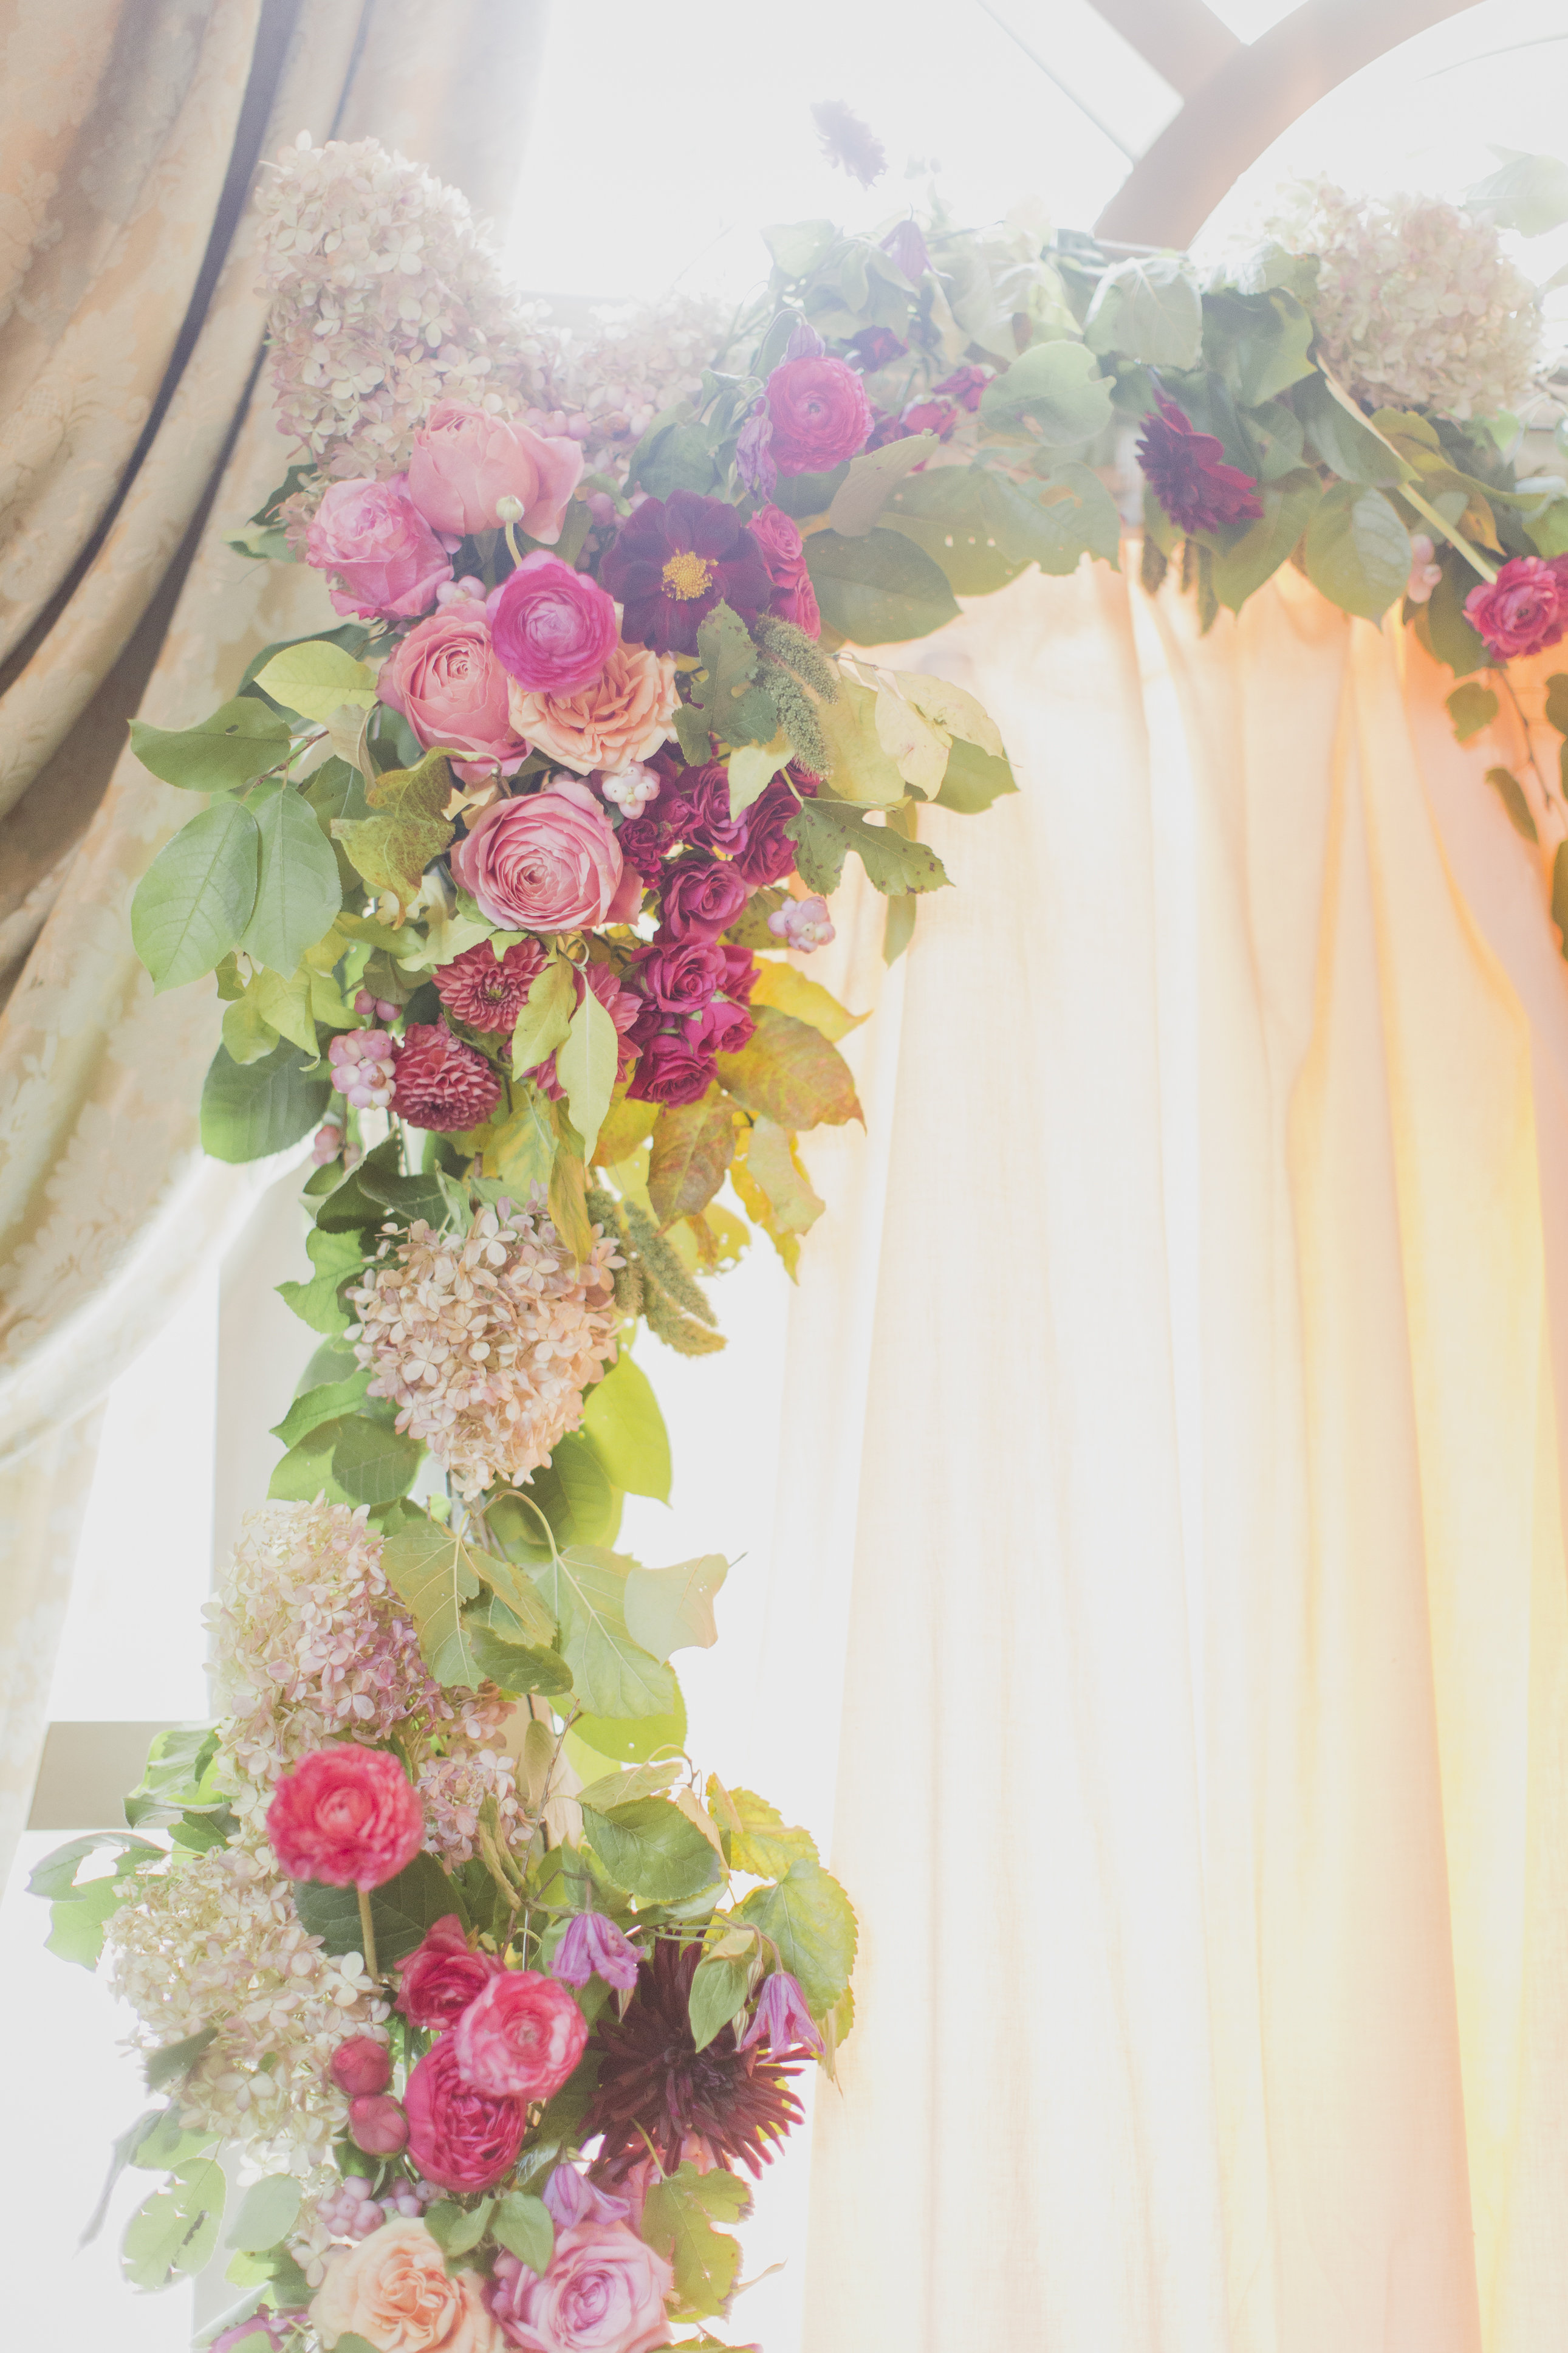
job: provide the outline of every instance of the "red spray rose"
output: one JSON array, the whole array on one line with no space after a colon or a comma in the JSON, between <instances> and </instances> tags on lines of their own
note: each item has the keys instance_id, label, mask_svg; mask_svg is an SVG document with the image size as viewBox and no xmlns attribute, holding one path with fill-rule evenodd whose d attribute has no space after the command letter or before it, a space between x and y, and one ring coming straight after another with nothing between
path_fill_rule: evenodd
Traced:
<instances>
[{"instance_id":1,"label":"red spray rose","mask_svg":"<svg viewBox=\"0 0 1568 2353\"><path fill-rule=\"evenodd\" d=\"M529 1970L507 1970L490 1979L452 2030L457 2063L464 2081L491 2096L533 2101L549 2099L572 2075L587 2041L588 2028L584 2013L570 1993L552 1978Z\"/></svg>"},{"instance_id":2,"label":"red spray rose","mask_svg":"<svg viewBox=\"0 0 1568 2353\"><path fill-rule=\"evenodd\" d=\"M495 1067L477 1049L458 1039L443 1021L432 1024L408 1023L397 1061L393 1108L413 1126L438 1132L458 1132L475 1127L488 1118L500 1096L500 1081Z\"/></svg>"},{"instance_id":3,"label":"red spray rose","mask_svg":"<svg viewBox=\"0 0 1568 2353\"><path fill-rule=\"evenodd\" d=\"M344 1742L310 1753L278 1780L267 1818L268 1836L281 1871L289 1877L370 1891L404 1871L422 1847L425 1831L423 1808L399 1760L390 1754Z\"/></svg>"},{"instance_id":4,"label":"red spray rose","mask_svg":"<svg viewBox=\"0 0 1568 2353\"><path fill-rule=\"evenodd\" d=\"M605 586L623 602L622 632L628 640L647 644L661 654L696 652L698 626L722 601L749 623L768 605L772 586L759 546L731 505L686 490L676 490L666 501L649 497L625 522L600 566Z\"/></svg>"},{"instance_id":5,"label":"red spray rose","mask_svg":"<svg viewBox=\"0 0 1568 2353\"><path fill-rule=\"evenodd\" d=\"M683 945L658 944L638 951L635 959L639 983L652 1005L663 1015L688 1015L701 1011L724 982L729 951L716 944L692 941Z\"/></svg>"},{"instance_id":6,"label":"red spray rose","mask_svg":"<svg viewBox=\"0 0 1568 2353\"><path fill-rule=\"evenodd\" d=\"M446 1915L430 1927L420 1944L400 1965L400 1989L395 2006L416 2029L437 2032L451 2025L504 1965L492 1956L471 1950L457 1915Z\"/></svg>"},{"instance_id":7,"label":"red spray rose","mask_svg":"<svg viewBox=\"0 0 1568 2353\"><path fill-rule=\"evenodd\" d=\"M827 470L863 449L872 428L872 412L860 377L842 361L825 356L784 361L768 378L764 395L773 432L769 449L780 472L788 475Z\"/></svg>"},{"instance_id":8,"label":"red spray rose","mask_svg":"<svg viewBox=\"0 0 1568 2353\"><path fill-rule=\"evenodd\" d=\"M671 797L672 810L684 803L684 813L679 818L682 839L694 846L732 854L747 839L747 817L743 811L738 818L731 815L729 771L723 763L711 763L687 772L680 780L679 802Z\"/></svg>"},{"instance_id":9,"label":"red spray rose","mask_svg":"<svg viewBox=\"0 0 1568 2353\"><path fill-rule=\"evenodd\" d=\"M689 1041L694 1048L715 1054L738 1052L754 1034L755 1023L748 1009L717 996L689 1028Z\"/></svg>"},{"instance_id":10,"label":"red spray rose","mask_svg":"<svg viewBox=\"0 0 1568 2353\"><path fill-rule=\"evenodd\" d=\"M486 608L496 654L505 670L528 691L570 698L593 683L602 673L619 637L613 597L591 577L542 549L532 551L488 599Z\"/></svg>"},{"instance_id":11,"label":"red spray rose","mask_svg":"<svg viewBox=\"0 0 1568 2353\"><path fill-rule=\"evenodd\" d=\"M628 1099L679 1105L700 1100L717 1072L712 1052L689 1043L686 1023L679 1023L672 1029L658 1031L644 1045L636 1072L626 1090Z\"/></svg>"},{"instance_id":12,"label":"red spray rose","mask_svg":"<svg viewBox=\"0 0 1568 2353\"><path fill-rule=\"evenodd\" d=\"M1162 392L1155 393L1159 415L1147 417L1137 450L1147 480L1169 519L1184 532L1212 531L1237 522L1261 518L1263 508L1254 479L1224 460L1224 445L1216 437L1197 431L1177 404Z\"/></svg>"},{"instance_id":13,"label":"red spray rose","mask_svg":"<svg viewBox=\"0 0 1568 2353\"><path fill-rule=\"evenodd\" d=\"M752 890L777 882L793 869L796 847L784 829L796 815L799 804L796 795L780 779L770 783L746 813L746 840L733 854L733 868Z\"/></svg>"},{"instance_id":14,"label":"red spray rose","mask_svg":"<svg viewBox=\"0 0 1568 2353\"><path fill-rule=\"evenodd\" d=\"M1543 559L1530 556L1511 559L1501 566L1495 583L1479 585L1466 596L1465 614L1494 656L1500 659L1534 653L1558 643L1568 631L1568 558Z\"/></svg>"},{"instance_id":15,"label":"red spray rose","mask_svg":"<svg viewBox=\"0 0 1568 2353\"><path fill-rule=\"evenodd\" d=\"M818 605L806 566L801 536L794 522L776 508L767 504L752 517L749 528L763 554L773 586L770 612L815 637L820 636L821 624Z\"/></svg>"},{"instance_id":16,"label":"red spray rose","mask_svg":"<svg viewBox=\"0 0 1568 2353\"><path fill-rule=\"evenodd\" d=\"M418 2062L408 2078L404 2105L408 2125L408 2152L422 2176L435 2186L461 2194L482 2191L509 2173L516 2164L526 2126L527 2105L523 2099L490 2096L466 2081L458 2065L454 2033L445 2033Z\"/></svg>"},{"instance_id":17,"label":"red spray rose","mask_svg":"<svg viewBox=\"0 0 1568 2353\"><path fill-rule=\"evenodd\" d=\"M749 896L748 883L734 867L700 853L679 860L666 870L661 902L661 929L668 937L680 943L713 940L736 919Z\"/></svg>"}]
</instances>

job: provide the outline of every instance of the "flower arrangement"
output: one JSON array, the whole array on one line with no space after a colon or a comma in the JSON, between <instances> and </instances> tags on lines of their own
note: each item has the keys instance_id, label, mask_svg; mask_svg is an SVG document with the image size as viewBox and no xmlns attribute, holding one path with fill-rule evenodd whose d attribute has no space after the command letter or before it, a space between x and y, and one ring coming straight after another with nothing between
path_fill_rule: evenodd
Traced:
<instances>
[{"instance_id":1,"label":"flower arrangement","mask_svg":"<svg viewBox=\"0 0 1568 2353\"><path fill-rule=\"evenodd\" d=\"M887 902L886 955L909 948L920 898L949 879L919 829L923 804L974 815L1016 787L998 730L973 697L940 679L881 669L865 649L919 638L1022 571L1119 559L1118 468L1138 449L1150 588L1173 566L1209 624L1292 560L1347 612L1403 617L1464 681L1568 633L1568 491L1503 463L1501 400L1531 398L1534 307L1487 222L1521 200L1508 171L1467 216L1310 192L1244 269L1204 287L1181 256L1116 256L1018 219L983 234L903 217L873 240L816 223L773 230L767 292L728 325L689 301L583 338L518 305L461 199L372 142L286 153L261 205L278 417L299 454L235 547L321 573L339 626L261 652L220 710L185 731L133 730L144 765L205 804L149 867L132 911L136 944L159 989L214 976L226 1011L201 1109L205 1148L233 1161L310 1146L310 1274L282 1292L321 1344L277 1432L285 1451L211 1609L217 1722L158 1741L121 1834L76 1841L37 1869L60 1952L108 1970L136 2017L155 2106L120 2142L116 2159L163 2176L125 2232L127 2276L154 2288L211 2259L226 2194L220 2145L238 2145L248 2181L227 2238L240 2306L211 2341L225 2353L626 2353L707 2345L737 2285L748 2186L800 2116L799 2070L834 2063L852 2022L856 1915L805 1832L689 1762L675 1652L713 1641L721 1558L650 1569L614 1549L625 1493L668 1494L669 1449L637 1333L695 1355L724 1345L705 1283L762 1234L792 1271L821 1207L798 1158L800 1132L860 1115L838 1040L855 1018L805 972L850 851ZM842 109L824 109L827 151L863 183L884 168L879 143ZM1498 692L1462 682L1450 705L1471 733L1496 714Z\"/></svg>"}]
</instances>

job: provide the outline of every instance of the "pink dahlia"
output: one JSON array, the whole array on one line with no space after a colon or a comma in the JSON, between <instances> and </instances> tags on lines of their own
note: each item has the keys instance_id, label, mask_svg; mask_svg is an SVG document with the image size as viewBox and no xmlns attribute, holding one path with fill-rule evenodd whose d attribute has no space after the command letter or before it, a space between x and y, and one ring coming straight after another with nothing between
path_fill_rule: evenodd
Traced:
<instances>
[{"instance_id":1,"label":"pink dahlia","mask_svg":"<svg viewBox=\"0 0 1568 2353\"><path fill-rule=\"evenodd\" d=\"M398 1061L394 1106L398 1114L416 1128L455 1133L474 1127L488 1118L500 1096L500 1080L494 1067L477 1049L456 1038L444 1022L408 1025Z\"/></svg>"}]
</instances>

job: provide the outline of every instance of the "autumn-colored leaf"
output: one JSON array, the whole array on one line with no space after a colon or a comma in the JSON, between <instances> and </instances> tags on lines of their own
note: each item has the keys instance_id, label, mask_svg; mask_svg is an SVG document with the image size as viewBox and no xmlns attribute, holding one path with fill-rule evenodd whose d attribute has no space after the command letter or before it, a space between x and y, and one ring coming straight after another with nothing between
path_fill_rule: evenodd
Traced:
<instances>
[{"instance_id":1,"label":"autumn-colored leaf","mask_svg":"<svg viewBox=\"0 0 1568 2353\"><path fill-rule=\"evenodd\" d=\"M773 1119L783 1128L797 1130L863 1117L849 1069L830 1041L810 1024L763 1004L755 1008L756 1032L741 1052L718 1057L719 1078L732 1097L755 1116Z\"/></svg>"},{"instance_id":2,"label":"autumn-colored leaf","mask_svg":"<svg viewBox=\"0 0 1568 2353\"><path fill-rule=\"evenodd\" d=\"M716 1085L696 1103L663 1107L654 1126L647 1185L650 1201L663 1229L705 1208L719 1189L733 1155L735 1140L733 1111Z\"/></svg>"}]
</instances>

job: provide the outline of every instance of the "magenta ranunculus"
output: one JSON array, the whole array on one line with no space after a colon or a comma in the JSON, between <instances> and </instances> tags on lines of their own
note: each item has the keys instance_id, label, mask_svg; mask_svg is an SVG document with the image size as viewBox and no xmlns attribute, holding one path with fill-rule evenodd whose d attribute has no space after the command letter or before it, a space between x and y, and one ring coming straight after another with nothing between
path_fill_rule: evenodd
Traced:
<instances>
[{"instance_id":1,"label":"magenta ranunculus","mask_svg":"<svg viewBox=\"0 0 1568 2353\"><path fill-rule=\"evenodd\" d=\"M489 595L486 608L496 652L503 667L525 691L568 699L584 690L601 676L620 636L614 599L596 581L544 550L535 550Z\"/></svg>"},{"instance_id":2,"label":"magenta ranunculus","mask_svg":"<svg viewBox=\"0 0 1568 2353\"><path fill-rule=\"evenodd\" d=\"M385 480L353 480L331 483L306 533L306 561L313 567L339 575L343 586L331 590L331 601L338 613L368 618L379 615L405 617L426 613L435 601L437 587L453 575L449 555L407 494L405 475Z\"/></svg>"},{"instance_id":3,"label":"magenta ranunculus","mask_svg":"<svg viewBox=\"0 0 1568 2353\"><path fill-rule=\"evenodd\" d=\"M700 1100L717 1073L713 1053L689 1042L687 1023L682 1022L656 1033L643 1046L635 1074L626 1087L628 1099L679 1105Z\"/></svg>"},{"instance_id":4,"label":"magenta ranunculus","mask_svg":"<svg viewBox=\"0 0 1568 2353\"><path fill-rule=\"evenodd\" d=\"M512 729L508 712L509 679L494 652L483 606L469 597L458 597L417 626L392 651L377 677L378 697L405 718L421 747L438 746L455 754L454 768L464 781L476 784L497 770L510 775L521 765L529 746Z\"/></svg>"},{"instance_id":5,"label":"magenta ranunculus","mask_svg":"<svg viewBox=\"0 0 1568 2353\"><path fill-rule=\"evenodd\" d=\"M505 2253L498 2259L486 2299L509 2344L525 2353L648 2353L670 2341L672 2333L665 2301L675 2292L672 2267L624 2222L584 2221L559 2233L547 2272L537 2277Z\"/></svg>"},{"instance_id":6,"label":"magenta ranunculus","mask_svg":"<svg viewBox=\"0 0 1568 2353\"><path fill-rule=\"evenodd\" d=\"M434 407L416 434L407 470L408 493L426 518L439 531L460 535L498 529L497 501L514 498L521 507L521 528L534 539L552 544L559 538L567 505L584 472L583 445L566 437L542 437L527 427L465 404L443 401Z\"/></svg>"},{"instance_id":7,"label":"magenta ranunculus","mask_svg":"<svg viewBox=\"0 0 1568 2353\"><path fill-rule=\"evenodd\" d=\"M409 2129L408 2152L421 2175L436 2187L461 2193L483 2191L510 2172L516 2164L526 2126L527 2105L523 2099L489 2094L466 2080L458 2065L454 2033L444 2033L421 2058L408 2077L404 2104Z\"/></svg>"},{"instance_id":8,"label":"magenta ranunculus","mask_svg":"<svg viewBox=\"0 0 1568 2353\"><path fill-rule=\"evenodd\" d=\"M794 866L796 847L785 830L799 810L800 803L796 794L780 778L769 784L746 813L745 841L732 853L732 866L752 890L777 883Z\"/></svg>"},{"instance_id":9,"label":"magenta ranunculus","mask_svg":"<svg viewBox=\"0 0 1568 2353\"><path fill-rule=\"evenodd\" d=\"M370 2035L357 2034L347 2039L333 2051L328 2071L338 2088L351 2098L384 2093L391 2078L391 2060L387 2043Z\"/></svg>"},{"instance_id":10,"label":"magenta ranunculus","mask_svg":"<svg viewBox=\"0 0 1568 2353\"><path fill-rule=\"evenodd\" d=\"M727 970L727 951L713 942L694 940L682 944L660 943L637 950L634 961L639 985L653 1006L663 1015L689 1015L700 1012L721 986Z\"/></svg>"},{"instance_id":11,"label":"magenta ranunculus","mask_svg":"<svg viewBox=\"0 0 1568 2353\"><path fill-rule=\"evenodd\" d=\"M267 1817L267 1833L280 1869L287 1877L367 1890L382 1885L407 1866L422 1846L425 1829L423 1808L398 1757L386 1752L342 1742L308 1754L278 1780Z\"/></svg>"},{"instance_id":12,"label":"magenta ranunculus","mask_svg":"<svg viewBox=\"0 0 1568 2353\"><path fill-rule=\"evenodd\" d=\"M1495 583L1479 585L1466 598L1464 613L1499 660L1535 653L1558 643L1568 631L1568 556L1548 560L1529 556L1510 559L1500 567Z\"/></svg>"},{"instance_id":13,"label":"magenta ranunculus","mask_svg":"<svg viewBox=\"0 0 1568 2353\"><path fill-rule=\"evenodd\" d=\"M403 2108L396 2099L385 2094L362 2094L351 2100L349 2113L349 2134L357 2147L367 2154L384 2158L400 2154L408 2142L408 2125Z\"/></svg>"},{"instance_id":14,"label":"magenta ranunculus","mask_svg":"<svg viewBox=\"0 0 1568 2353\"><path fill-rule=\"evenodd\" d=\"M568 2080L581 2057L589 2034L586 2020L574 1997L552 1978L531 1970L507 1970L489 1980L453 2029L458 2067L466 2082L494 2097L547 2100Z\"/></svg>"},{"instance_id":15,"label":"magenta ranunculus","mask_svg":"<svg viewBox=\"0 0 1568 2353\"><path fill-rule=\"evenodd\" d=\"M713 940L737 918L749 894L748 883L734 867L700 853L677 860L666 870L661 900L661 924L664 934L679 943Z\"/></svg>"},{"instance_id":16,"label":"magenta ranunculus","mask_svg":"<svg viewBox=\"0 0 1568 2353\"><path fill-rule=\"evenodd\" d=\"M825 356L786 360L769 375L764 393L773 430L769 451L783 475L826 471L863 449L873 426L872 412L860 376L842 361Z\"/></svg>"},{"instance_id":17,"label":"magenta ranunculus","mask_svg":"<svg viewBox=\"0 0 1568 2353\"><path fill-rule=\"evenodd\" d=\"M814 637L820 637L821 624L819 607L806 566L802 538L794 522L774 506L765 505L752 518L749 528L761 551L773 587L769 610Z\"/></svg>"},{"instance_id":18,"label":"magenta ranunculus","mask_svg":"<svg viewBox=\"0 0 1568 2353\"><path fill-rule=\"evenodd\" d=\"M422 1942L400 1965L400 1989L395 2006L417 2030L438 2032L449 2027L504 1965L495 1957L470 1948L458 1917L446 1915L427 1930Z\"/></svg>"},{"instance_id":19,"label":"magenta ranunculus","mask_svg":"<svg viewBox=\"0 0 1568 2353\"><path fill-rule=\"evenodd\" d=\"M542 792L500 801L475 818L465 839L451 853L451 871L488 919L500 926L545 933L590 928L632 919L641 900L641 878L624 866L614 829L599 797L578 778L561 776Z\"/></svg>"}]
</instances>

